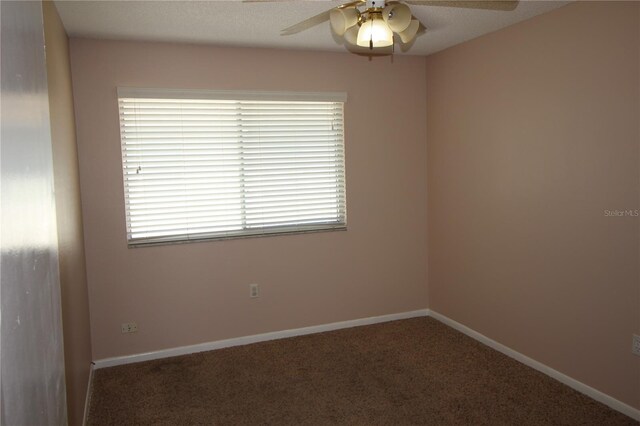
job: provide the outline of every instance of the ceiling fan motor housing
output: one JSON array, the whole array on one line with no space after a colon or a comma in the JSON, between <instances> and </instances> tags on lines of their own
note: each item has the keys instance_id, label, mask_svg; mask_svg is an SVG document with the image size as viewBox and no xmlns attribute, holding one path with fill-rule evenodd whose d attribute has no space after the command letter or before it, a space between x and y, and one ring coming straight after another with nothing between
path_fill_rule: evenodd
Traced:
<instances>
[{"instance_id":1,"label":"ceiling fan motor housing","mask_svg":"<svg viewBox=\"0 0 640 426\"><path fill-rule=\"evenodd\" d=\"M386 5L386 1L384 0L367 0L366 3L366 9L377 8L384 8Z\"/></svg>"}]
</instances>

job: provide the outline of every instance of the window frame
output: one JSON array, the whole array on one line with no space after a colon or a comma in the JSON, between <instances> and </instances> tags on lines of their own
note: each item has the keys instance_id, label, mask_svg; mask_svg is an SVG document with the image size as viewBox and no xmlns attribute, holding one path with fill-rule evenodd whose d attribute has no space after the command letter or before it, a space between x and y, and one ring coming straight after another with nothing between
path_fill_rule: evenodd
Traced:
<instances>
[{"instance_id":1,"label":"window frame","mask_svg":"<svg viewBox=\"0 0 640 426\"><path fill-rule=\"evenodd\" d=\"M121 164L123 176L124 210L125 216L125 230L128 248L210 241L217 241L233 239L338 231L347 231L347 199L346 168L345 118L344 105L347 100L347 94L343 92L306 92L260 91L213 90L189 89L168 89L117 87L118 119L121 149ZM316 224L307 224L301 223L290 225L267 226L260 228L244 228L237 230L221 232L208 232L138 238L131 238L130 215L127 184L125 136L122 130L121 111L120 103L122 98L133 98L191 100L209 100L258 102L262 101L283 102L317 102L340 103L342 108L341 115L342 135L341 146L341 169L343 173L341 191L335 192L342 195L343 209L340 214L344 220L335 224L328 223ZM243 200L245 193L241 193Z\"/></svg>"}]
</instances>

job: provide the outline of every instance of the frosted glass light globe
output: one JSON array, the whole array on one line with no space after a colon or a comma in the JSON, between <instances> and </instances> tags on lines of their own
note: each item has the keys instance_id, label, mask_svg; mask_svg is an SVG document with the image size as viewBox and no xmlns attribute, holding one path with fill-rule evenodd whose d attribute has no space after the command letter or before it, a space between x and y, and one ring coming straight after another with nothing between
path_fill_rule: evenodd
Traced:
<instances>
[{"instance_id":1,"label":"frosted glass light globe","mask_svg":"<svg viewBox=\"0 0 640 426\"><path fill-rule=\"evenodd\" d=\"M370 47L370 43L372 42L374 48L391 46L393 43L393 33L387 24L381 19L372 18L363 23L358 32L357 45L363 47Z\"/></svg>"}]
</instances>

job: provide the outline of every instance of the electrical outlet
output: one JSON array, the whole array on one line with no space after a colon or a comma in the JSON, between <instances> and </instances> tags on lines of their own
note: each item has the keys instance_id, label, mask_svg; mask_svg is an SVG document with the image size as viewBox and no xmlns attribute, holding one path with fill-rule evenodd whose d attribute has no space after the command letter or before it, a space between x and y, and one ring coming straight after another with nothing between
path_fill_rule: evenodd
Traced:
<instances>
[{"instance_id":1,"label":"electrical outlet","mask_svg":"<svg viewBox=\"0 0 640 426\"><path fill-rule=\"evenodd\" d=\"M132 323L125 323L121 324L121 331L123 334L126 333L132 333L137 332L137 324L134 322L130 322Z\"/></svg>"},{"instance_id":2,"label":"electrical outlet","mask_svg":"<svg viewBox=\"0 0 640 426\"><path fill-rule=\"evenodd\" d=\"M249 285L250 289L250 298L255 298L259 297L259 288L258 284L251 284Z\"/></svg>"},{"instance_id":3,"label":"electrical outlet","mask_svg":"<svg viewBox=\"0 0 640 426\"><path fill-rule=\"evenodd\" d=\"M635 335L634 333L633 337L632 352L633 353L640 356L640 335Z\"/></svg>"}]
</instances>

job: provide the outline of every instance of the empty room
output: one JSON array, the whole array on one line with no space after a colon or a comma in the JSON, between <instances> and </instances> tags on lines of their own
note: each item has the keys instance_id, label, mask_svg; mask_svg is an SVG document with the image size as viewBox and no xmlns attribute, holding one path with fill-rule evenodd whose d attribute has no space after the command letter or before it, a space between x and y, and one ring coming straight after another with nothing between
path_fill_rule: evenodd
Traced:
<instances>
[{"instance_id":1,"label":"empty room","mask_svg":"<svg viewBox=\"0 0 640 426\"><path fill-rule=\"evenodd\" d=\"M0 423L4 426L95 425L640 425L640 1L286 0L180 1L4 1L0 2L1 37L0 232L1 256Z\"/></svg>"}]
</instances>

